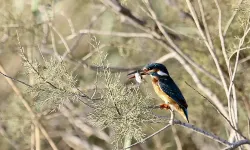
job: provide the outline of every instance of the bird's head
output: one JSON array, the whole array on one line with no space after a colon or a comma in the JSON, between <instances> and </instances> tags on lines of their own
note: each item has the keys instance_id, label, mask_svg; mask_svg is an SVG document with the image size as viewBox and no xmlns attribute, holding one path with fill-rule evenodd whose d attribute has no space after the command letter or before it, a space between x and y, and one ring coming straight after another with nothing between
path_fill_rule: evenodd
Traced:
<instances>
[{"instance_id":1,"label":"bird's head","mask_svg":"<svg viewBox=\"0 0 250 150\"><path fill-rule=\"evenodd\" d=\"M169 76L168 70L167 69L163 64L157 63L153 63L149 64L144 67L142 68L144 69L137 70L128 74L129 75L134 75L129 78L133 78L136 76L133 74L138 73L141 75L151 75L153 77L161 77L165 76L165 77Z\"/></svg>"},{"instance_id":2,"label":"bird's head","mask_svg":"<svg viewBox=\"0 0 250 150\"><path fill-rule=\"evenodd\" d=\"M148 74L152 76L160 77L165 76L169 76L168 70L167 69L163 64L157 63L152 63L147 65L142 69L142 73L143 72L146 74Z\"/></svg>"}]
</instances>

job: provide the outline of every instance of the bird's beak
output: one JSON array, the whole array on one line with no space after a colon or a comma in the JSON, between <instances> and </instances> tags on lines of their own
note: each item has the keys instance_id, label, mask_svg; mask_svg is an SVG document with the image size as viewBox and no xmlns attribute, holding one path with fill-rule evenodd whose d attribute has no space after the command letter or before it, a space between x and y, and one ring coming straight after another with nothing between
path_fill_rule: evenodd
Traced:
<instances>
[{"instance_id":1,"label":"bird's beak","mask_svg":"<svg viewBox=\"0 0 250 150\"><path fill-rule=\"evenodd\" d=\"M148 75L147 70L145 69L139 69L141 70L137 70L132 72L127 75L129 79L135 78L135 74L137 73L141 76L144 75Z\"/></svg>"}]
</instances>

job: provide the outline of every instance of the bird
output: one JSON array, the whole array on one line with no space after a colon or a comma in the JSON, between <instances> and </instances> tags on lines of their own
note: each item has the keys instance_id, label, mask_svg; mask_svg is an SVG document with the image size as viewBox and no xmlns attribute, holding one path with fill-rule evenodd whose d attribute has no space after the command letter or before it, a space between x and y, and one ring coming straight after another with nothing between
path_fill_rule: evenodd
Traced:
<instances>
[{"instance_id":1,"label":"bird","mask_svg":"<svg viewBox=\"0 0 250 150\"><path fill-rule=\"evenodd\" d=\"M142 68L144 69L137 70L128 74L129 75L133 75L129 78L136 78L135 75L136 73L140 72L141 77L142 76L146 75L150 75L152 80L152 84L155 92L165 103L161 104L159 108L165 109L163 108L168 109L176 111L188 122L189 122L188 115L188 109L187 111L188 106L186 101L181 91L171 77L167 69L163 64L159 63L151 63Z\"/></svg>"}]
</instances>

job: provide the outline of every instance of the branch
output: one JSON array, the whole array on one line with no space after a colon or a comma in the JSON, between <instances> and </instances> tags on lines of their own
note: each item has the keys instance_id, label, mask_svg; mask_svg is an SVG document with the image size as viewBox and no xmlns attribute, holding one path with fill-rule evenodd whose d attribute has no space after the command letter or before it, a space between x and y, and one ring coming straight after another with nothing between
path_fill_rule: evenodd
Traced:
<instances>
[{"instance_id":1,"label":"branch","mask_svg":"<svg viewBox=\"0 0 250 150\"><path fill-rule=\"evenodd\" d=\"M166 60L176 57L176 54L172 52L167 54L166 54L161 57L155 61L153 62L162 63L166 61Z\"/></svg>"},{"instance_id":2,"label":"branch","mask_svg":"<svg viewBox=\"0 0 250 150\"><path fill-rule=\"evenodd\" d=\"M176 126L172 126L172 130L175 141L177 149L178 150L182 150L182 144L180 139L177 133L177 131L175 127Z\"/></svg>"},{"instance_id":3,"label":"branch","mask_svg":"<svg viewBox=\"0 0 250 150\"><path fill-rule=\"evenodd\" d=\"M211 102L211 100L210 100L206 97L203 95L189 84L186 82L185 83L200 95L210 103L213 107L226 121L231 127L231 128L245 139L247 139L240 131L236 129L229 119L220 111L216 105Z\"/></svg>"},{"instance_id":4,"label":"branch","mask_svg":"<svg viewBox=\"0 0 250 150\"><path fill-rule=\"evenodd\" d=\"M125 32L107 31L94 30L90 29L84 29L80 30L77 34L72 34L66 37L67 40L70 40L74 38L79 35L88 34L104 35L111 36L123 37L128 38L146 38L153 39L153 36L151 34L145 33L129 33ZM59 44L63 43L61 42L63 41L59 41Z\"/></svg>"},{"instance_id":5,"label":"branch","mask_svg":"<svg viewBox=\"0 0 250 150\"><path fill-rule=\"evenodd\" d=\"M197 15L190 1L191 0L186 0L187 5L195 21L195 23L200 34L200 35L204 41L204 42L208 49L213 59L218 72L224 88L226 95L228 94L227 84L221 68L217 57L214 51L214 49L212 49L207 40L199 23Z\"/></svg>"},{"instance_id":6,"label":"branch","mask_svg":"<svg viewBox=\"0 0 250 150\"><path fill-rule=\"evenodd\" d=\"M0 71L0 75L1 74L6 77L11 79L12 80L16 81L29 87L33 87L32 86L22 81L9 76L5 74Z\"/></svg>"},{"instance_id":7,"label":"branch","mask_svg":"<svg viewBox=\"0 0 250 150\"><path fill-rule=\"evenodd\" d=\"M247 139L243 140L241 140L237 142L233 143L232 144L232 145L227 147L224 149L222 150L230 150L235 149L240 146L243 145L247 144L250 145L250 141Z\"/></svg>"},{"instance_id":8,"label":"branch","mask_svg":"<svg viewBox=\"0 0 250 150\"><path fill-rule=\"evenodd\" d=\"M89 64L84 61L80 61L80 62L83 66L96 71L99 70L97 71L102 71L105 69L103 68L110 70L112 72L125 72L135 70L141 69L141 68L145 66L141 66L129 67L131 68L127 67L111 67L103 66L91 65Z\"/></svg>"},{"instance_id":9,"label":"branch","mask_svg":"<svg viewBox=\"0 0 250 150\"><path fill-rule=\"evenodd\" d=\"M172 125L170 124L168 124L156 132L148 136L142 140L133 144L128 147L127 147L122 150L128 149L139 144L144 142L152 137L166 129Z\"/></svg>"},{"instance_id":10,"label":"branch","mask_svg":"<svg viewBox=\"0 0 250 150\"><path fill-rule=\"evenodd\" d=\"M173 125L177 125L194 131L199 134L203 135L204 136L220 143L224 145L229 147L230 149L235 148L236 148L241 145L246 144L250 144L250 141L247 139L243 140L233 143L231 143L224 139L212 133L206 131L191 124L182 122L179 120L173 120ZM142 140L133 144L128 147L124 148L123 150L127 149L142 143L149 139L150 138L161 132L171 126L171 124L168 124L162 128L154 133L148 136Z\"/></svg>"},{"instance_id":11,"label":"branch","mask_svg":"<svg viewBox=\"0 0 250 150\"><path fill-rule=\"evenodd\" d=\"M204 32L206 33L206 37L208 41L208 42L213 49L213 45L211 37L208 26L206 21L205 16L203 5L201 0L198 0L199 9L201 14L203 25L204 23L204 27L205 31Z\"/></svg>"},{"instance_id":12,"label":"branch","mask_svg":"<svg viewBox=\"0 0 250 150\"><path fill-rule=\"evenodd\" d=\"M12 88L13 90L17 95L18 96L25 107L30 114L31 115L31 119L32 123L39 127L42 133L47 140L50 145L51 146L53 150L58 150L57 146L55 144L51 138L48 134L48 133L41 123L38 120L36 115L33 111L31 107L30 107L28 103L23 97L21 93L17 87L16 86L11 79L6 76L5 77L5 78ZM3 74L7 74L6 73L3 67L0 64L0 72L2 72Z\"/></svg>"},{"instance_id":13,"label":"branch","mask_svg":"<svg viewBox=\"0 0 250 150\"><path fill-rule=\"evenodd\" d=\"M223 36L225 37L230 26L235 17L238 12L238 10L240 9L236 8L233 13L229 20L228 21L224 29ZM239 0L237 6L238 8L240 6L243 1L244 0Z\"/></svg>"},{"instance_id":14,"label":"branch","mask_svg":"<svg viewBox=\"0 0 250 150\"><path fill-rule=\"evenodd\" d=\"M239 42L238 46L238 50L237 51L235 63L233 72L231 78L229 87L228 92L229 90L228 96L229 96L233 87L234 82L233 84L233 82L236 75L237 67L238 69L239 60L240 50L242 46L244 43L246 37L250 31L250 27L248 27L244 32L243 36L242 37Z\"/></svg>"},{"instance_id":15,"label":"branch","mask_svg":"<svg viewBox=\"0 0 250 150\"><path fill-rule=\"evenodd\" d=\"M146 24L146 22L133 15L130 10L120 4L119 1L102 0L104 4L110 6L114 11L123 15L126 16L127 19L130 20L131 23L135 23L140 25L142 26Z\"/></svg>"},{"instance_id":16,"label":"branch","mask_svg":"<svg viewBox=\"0 0 250 150\"><path fill-rule=\"evenodd\" d=\"M212 133L206 131L195 126L191 124L182 122L179 120L174 120L174 124L181 126L185 128L191 129L192 130L211 139L216 141L224 145L229 146L227 145L231 146L233 144L227 141L228 140L223 139Z\"/></svg>"},{"instance_id":17,"label":"branch","mask_svg":"<svg viewBox=\"0 0 250 150\"><path fill-rule=\"evenodd\" d=\"M66 50L63 55L62 58L62 60L65 59L66 56L71 53L71 50L69 46L61 33L50 23L49 25L51 29L55 30L54 31L59 37L63 43Z\"/></svg>"}]
</instances>

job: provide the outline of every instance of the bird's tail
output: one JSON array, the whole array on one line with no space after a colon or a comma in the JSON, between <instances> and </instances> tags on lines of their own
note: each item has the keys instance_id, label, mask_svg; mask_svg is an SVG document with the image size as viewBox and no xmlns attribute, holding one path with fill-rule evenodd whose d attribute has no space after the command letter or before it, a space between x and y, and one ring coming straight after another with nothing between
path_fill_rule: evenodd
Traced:
<instances>
[{"instance_id":1,"label":"bird's tail","mask_svg":"<svg viewBox=\"0 0 250 150\"><path fill-rule=\"evenodd\" d=\"M188 115L188 111L187 108L181 107L181 109L179 113L180 113L185 120L189 123Z\"/></svg>"}]
</instances>

